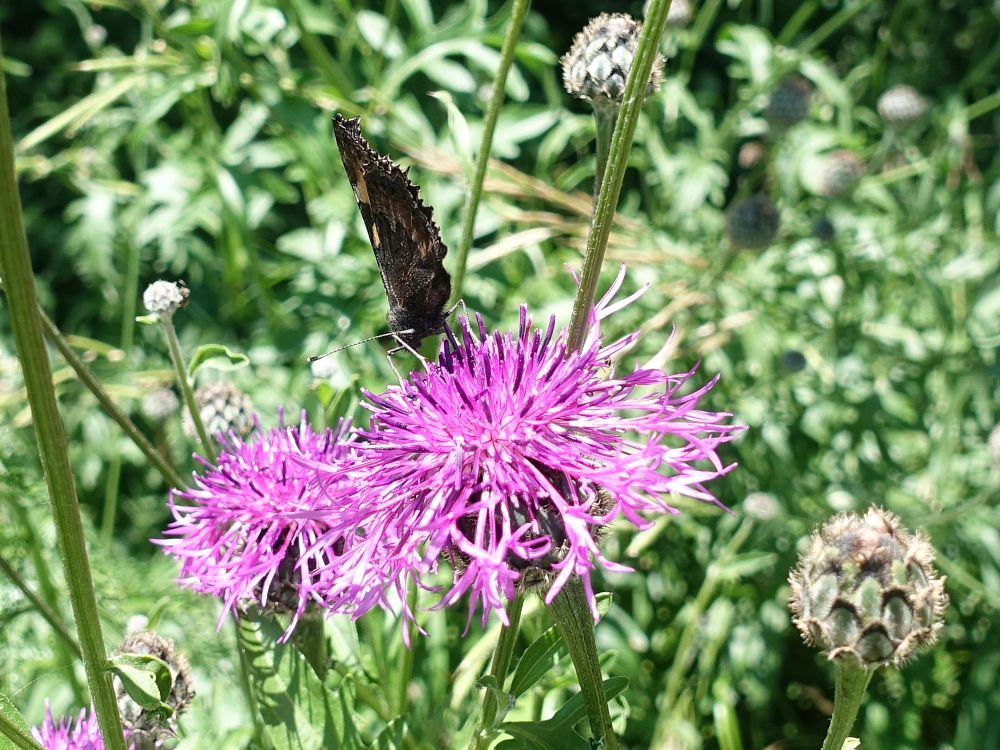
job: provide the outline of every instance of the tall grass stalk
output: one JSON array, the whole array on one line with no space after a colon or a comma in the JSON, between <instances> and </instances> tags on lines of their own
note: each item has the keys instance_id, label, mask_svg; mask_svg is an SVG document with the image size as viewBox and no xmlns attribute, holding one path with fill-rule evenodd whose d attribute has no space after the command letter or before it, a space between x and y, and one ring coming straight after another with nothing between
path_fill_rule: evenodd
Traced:
<instances>
[{"instance_id":1,"label":"tall grass stalk","mask_svg":"<svg viewBox=\"0 0 1000 750\"><path fill-rule=\"evenodd\" d=\"M0 74L0 268L5 284L10 321L27 391L40 459L48 490L67 586L76 623L85 670L106 750L125 750L122 727L110 675L104 671L107 659L73 474L71 470L64 427L58 410L35 291L34 280L22 219L18 188L14 172L13 145L4 78Z\"/></svg>"}]
</instances>

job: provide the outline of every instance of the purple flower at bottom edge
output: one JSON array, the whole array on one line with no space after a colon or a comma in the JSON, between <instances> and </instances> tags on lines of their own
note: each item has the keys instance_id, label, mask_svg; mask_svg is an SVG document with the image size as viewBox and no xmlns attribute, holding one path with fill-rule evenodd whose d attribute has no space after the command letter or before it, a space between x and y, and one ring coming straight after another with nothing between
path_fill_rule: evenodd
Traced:
<instances>
[{"instance_id":1,"label":"purple flower at bottom edge","mask_svg":"<svg viewBox=\"0 0 1000 750\"><path fill-rule=\"evenodd\" d=\"M195 477L195 488L171 493L170 507L175 519L164 532L164 538L151 540L182 563L177 582L196 591L221 597L224 607L219 626L228 612L251 601L293 613L282 640L287 639L312 596L314 570L327 567L336 555L337 541L326 537L327 543L318 547L314 542L328 532L337 496L344 482L318 475L301 461L338 461L351 450L344 436L347 425L315 434L302 415L298 427L283 425L266 432L260 429L246 442L232 434L214 466L200 458L206 469ZM303 519L289 514L320 509L332 513L322 519ZM175 503L177 498L192 502L190 506Z\"/></svg>"},{"instance_id":2,"label":"purple flower at bottom edge","mask_svg":"<svg viewBox=\"0 0 1000 750\"><path fill-rule=\"evenodd\" d=\"M441 559L452 563L455 578L436 606L449 606L469 591L469 619L481 603L483 624L493 610L506 622L504 607L524 574L549 582L549 603L573 574L581 578L594 616L598 616L590 575L597 566L616 573L631 569L605 558L598 543L604 526L620 515L640 529L650 526L646 514L677 513L665 499L671 493L719 504L703 484L733 469L718 458L716 449L744 427L726 423L730 414L699 409L699 402L716 381L682 394L693 373L669 374L639 367L620 377L610 371L609 360L638 338L638 332L606 346L600 342L599 321L635 298L610 304L623 279L622 275L591 313L589 336L581 351L567 354L566 331L555 334L554 319L545 330L533 329L523 307L518 333L488 333L479 319L478 336L462 318L459 335L443 342L439 359L379 395L364 391L372 415L369 429L359 431L351 468L355 494L343 497L330 535L342 544L342 554L330 560L316 588L330 610L359 615L376 605L386 605L388 591L395 591L401 601L409 580L425 587ZM317 465L319 469L342 477L344 464ZM413 618L404 603L404 618Z\"/></svg>"},{"instance_id":3,"label":"purple flower at bottom edge","mask_svg":"<svg viewBox=\"0 0 1000 750\"><path fill-rule=\"evenodd\" d=\"M99 729L96 715L92 709L81 709L75 723L71 717L63 717L58 724L53 721L51 709L46 700L46 716L44 722L38 727L32 729L32 736L48 750L104 750L104 745Z\"/></svg>"}]
</instances>

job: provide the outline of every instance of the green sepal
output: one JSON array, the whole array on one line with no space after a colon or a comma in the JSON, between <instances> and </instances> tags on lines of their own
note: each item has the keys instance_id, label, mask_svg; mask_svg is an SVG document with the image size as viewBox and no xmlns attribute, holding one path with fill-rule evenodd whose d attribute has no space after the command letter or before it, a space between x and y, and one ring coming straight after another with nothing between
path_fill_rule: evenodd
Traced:
<instances>
[{"instance_id":1,"label":"green sepal","mask_svg":"<svg viewBox=\"0 0 1000 750\"><path fill-rule=\"evenodd\" d=\"M144 710L157 715L163 719L169 719L173 714L173 710L165 701L170 692L173 680L167 665L163 660L148 654L124 653L115 655L108 659L105 669L119 678L126 693L134 701Z\"/></svg>"}]
</instances>

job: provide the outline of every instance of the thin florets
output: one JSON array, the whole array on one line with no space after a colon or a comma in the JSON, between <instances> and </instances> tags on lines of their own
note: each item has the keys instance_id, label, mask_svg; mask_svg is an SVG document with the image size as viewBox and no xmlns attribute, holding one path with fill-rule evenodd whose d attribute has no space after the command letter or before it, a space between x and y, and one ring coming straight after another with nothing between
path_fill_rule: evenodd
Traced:
<instances>
[{"instance_id":1,"label":"thin florets","mask_svg":"<svg viewBox=\"0 0 1000 750\"><path fill-rule=\"evenodd\" d=\"M619 377L610 368L611 359L636 338L635 334L605 347L598 338L597 319L610 312L608 296L594 313L591 334L582 351L567 351L566 332L556 333L553 319L544 330L533 328L523 307L517 333L488 333L483 322L461 321L459 335L444 342L438 360L381 394L364 392L372 416L369 428L359 432L354 470L356 493L344 499L333 535L343 541L343 551L325 572L322 587L328 608L357 615L386 600L386 591L403 592L409 580L426 585L442 559L451 563L456 575L439 602L446 607L469 593L470 618L479 603L484 622L492 610L500 615L528 570L547 582L549 602L573 575L581 577L596 615L590 576L596 567L618 572L630 569L606 558L597 543L604 525L621 516L641 529L649 525L649 514L677 512L668 500L671 493L717 503L704 483L732 469L716 453L740 428L728 424L728 414L700 409L700 403L715 381L686 393L693 371L673 375L640 366ZM329 473L343 472L342 466L331 466Z\"/></svg>"},{"instance_id":2,"label":"thin florets","mask_svg":"<svg viewBox=\"0 0 1000 750\"><path fill-rule=\"evenodd\" d=\"M306 422L304 414L299 426L282 426L266 432L260 431L247 443L234 435L214 466L205 462L205 472L195 476L195 488L172 494L170 505L174 520L156 543L181 562L179 584L223 599L224 614L253 602L292 613L286 638L311 599L314 571L330 566L338 551L334 540L320 547L314 543L327 532L335 511L337 494L344 489L344 481L317 476L302 460L335 462L351 450L343 429L314 432ZM305 519L293 514L320 509L328 511L323 519Z\"/></svg>"}]
</instances>

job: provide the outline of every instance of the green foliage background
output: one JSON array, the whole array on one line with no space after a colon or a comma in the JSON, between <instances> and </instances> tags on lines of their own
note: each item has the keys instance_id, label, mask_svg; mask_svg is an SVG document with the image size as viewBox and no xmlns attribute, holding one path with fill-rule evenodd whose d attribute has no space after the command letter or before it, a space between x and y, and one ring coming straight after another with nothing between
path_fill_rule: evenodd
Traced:
<instances>
[{"instance_id":1,"label":"green foliage background","mask_svg":"<svg viewBox=\"0 0 1000 750\"><path fill-rule=\"evenodd\" d=\"M867 748L1000 748L1000 638L995 612L1000 601L1000 446L987 442L1000 414L1000 249L997 242L1000 208L1000 10L990 2L852 1L708 2L665 38L666 80L640 120L605 276L625 261L630 289L649 282L646 296L608 321L609 337L642 327L646 335L629 357L721 376L709 408L730 410L750 429L727 453L742 466L714 488L735 515L692 505L643 533L612 535L607 553L639 571L604 581L614 600L596 633L610 673L630 679L616 705L627 748L818 748L832 697L831 667L801 643L788 619L786 577L801 537L833 512L883 504L932 537L952 600L940 647L903 669L876 676L855 730ZM199 376L231 379L251 395L265 425L274 424L278 405L321 423L354 409L358 384L377 389L393 376L378 345L357 346L310 370L305 357L382 331L386 301L330 132L331 112L358 115L375 146L407 164L453 246L509 8L494 2L295 0L49 0L3 5L0 15L26 225L43 306L126 407L186 473L196 467L178 418L156 423L141 414L141 397L171 380L158 332L133 324L141 288L157 278L185 279L192 302L177 318L185 350L214 341L249 354L251 367ZM511 326L523 302L537 319L568 318L574 283L564 266L579 267L590 207L593 118L561 90L556 61L589 16L601 11L642 12L637 3L537 3L524 30L497 136L463 299L491 325ZM236 702L231 630L215 631L216 605L173 587L174 566L147 543L166 524L165 488L62 364L54 368L82 500L94 523L93 560L110 646L134 616L146 617L192 656L200 693L180 747L246 748L251 729ZM57 564L12 341L0 339L0 552L67 618ZM418 640L406 723L418 747L450 746L478 705L472 682L483 673L494 632L464 627L464 611L427 613L428 637ZM0 688L37 724L47 697L57 711L84 704L82 673L14 588L0 582ZM740 145L768 133L762 113L779 79L794 69L814 86L811 117L770 142L768 165L745 173L735 161ZM376 690L390 692L400 648L396 623L373 614L357 625L334 624ZM762 253L734 253L724 236L725 206L762 187L782 210L779 238ZM930 111L914 125L887 129L874 110L878 95L896 82L913 84L930 100ZM512 719L549 716L573 691L565 658L516 704ZM854 193L832 200L816 188L825 155L853 149L867 169ZM551 625L543 608L532 607L523 626L526 640ZM754 493L773 504L773 518L744 513L743 500ZM372 739L385 723L359 707L361 732ZM811 227L819 217L833 222L834 239L816 238ZM116 518L101 520L110 497L118 498Z\"/></svg>"}]
</instances>

